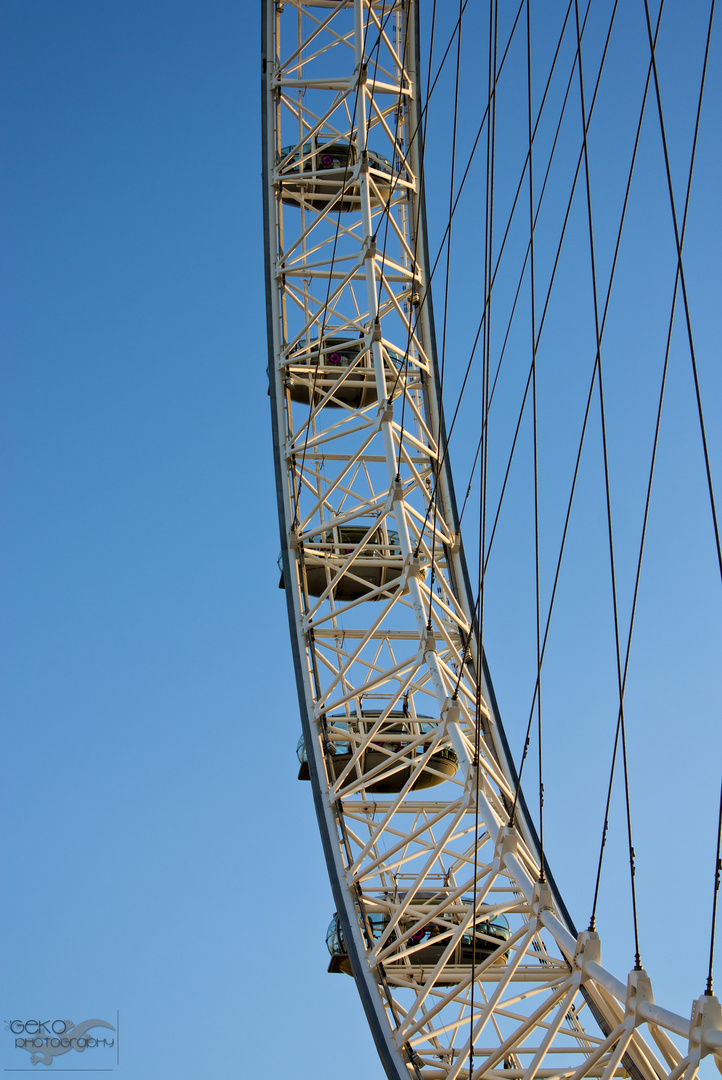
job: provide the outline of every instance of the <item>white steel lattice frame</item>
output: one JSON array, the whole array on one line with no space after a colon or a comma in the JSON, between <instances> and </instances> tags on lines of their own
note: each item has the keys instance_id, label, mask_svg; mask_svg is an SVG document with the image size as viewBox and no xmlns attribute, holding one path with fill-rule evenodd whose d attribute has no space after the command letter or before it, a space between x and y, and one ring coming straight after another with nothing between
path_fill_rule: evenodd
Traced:
<instances>
[{"instance_id":1,"label":"white steel lattice frame","mask_svg":"<svg viewBox=\"0 0 722 1080\"><path fill-rule=\"evenodd\" d=\"M656 1006L646 972L634 970L624 984L601 967L598 935L576 932L550 877L540 882L538 842L523 801L513 827L508 822L516 781L487 671L480 672L472 601L440 419L422 193L416 0L264 1L264 168L269 366L283 567L309 775L345 946L387 1076L433 1080L602 1076L692 1078L705 1054L722 1055L722 1018L716 997L696 1001L691 1021ZM510 934L501 942L484 931L503 914ZM431 798L418 797L421 777L440 782ZM475 964L459 962L462 942L471 942ZM451 777L438 764L455 754L459 768ZM346 364L332 367L344 347ZM477 723L479 756L474 765Z\"/></svg>"}]
</instances>

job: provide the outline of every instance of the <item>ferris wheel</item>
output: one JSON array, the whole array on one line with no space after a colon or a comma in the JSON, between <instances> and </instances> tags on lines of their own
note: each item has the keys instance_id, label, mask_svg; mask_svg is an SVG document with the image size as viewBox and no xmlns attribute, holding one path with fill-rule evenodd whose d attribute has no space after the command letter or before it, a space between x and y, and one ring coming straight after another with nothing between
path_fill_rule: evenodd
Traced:
<instances>
[{"instance_id":1,"label":"ferris wheel","mask_svg":"<svg viewBox=\"0 0 722 1080\"><path fill-rule=\"evenodd\" d=\"M705 1057L722 1069L722 1011L710 984L686 1017L655 1002L651 980L639 961L620 977L605 969L594 921L581 932L574 926L544 855L543 834L523 795L516 763L504 730L485 658L484 577L495 518L485 509L490 405L495 389L490 307L502 237L492 238L496 91L512 41L530 47L529 3L515 4L507 34L495 3L489 4L489 76L480 117L485 149L485 230L476 265L482 379L476 480L480 502L477 568L467 565L448 447L456 416L447 404L446 303L442 327L435 328L430 286L440 261L430 255L424 199L430 73L422 69L418 0L263 0L264 194L270 389L281 540L280 585L285 590L301 716L299 778L311 786L336 909L328 930L329 972L354 977L383 1067L392 1080L440 1080L614 1077L692 1079ZM528 149L516 198L528 204L523 276L534 272L534 238L544 173L531 165L539 114L529 88ZM592 93L585 102L581 67L585 12L570 2L561 30L572 43L569 86L579 77L583 125L575 176L584 184ZM537 334L547 309L535 311L532 279L530 363L524 399L537 416ZM527 743L541 721L542 628L537 607L537 687ZM436 47L438 60L458 47L466 4L461 3L451 38ZM597 320L593 379L601 397L602 302ZM451 224L462 179L460 165L446 217ZM675 219L680 266L684 224ZM624 752L624 718L621 706L617 743Z\"/></svg>"}]
</instances>

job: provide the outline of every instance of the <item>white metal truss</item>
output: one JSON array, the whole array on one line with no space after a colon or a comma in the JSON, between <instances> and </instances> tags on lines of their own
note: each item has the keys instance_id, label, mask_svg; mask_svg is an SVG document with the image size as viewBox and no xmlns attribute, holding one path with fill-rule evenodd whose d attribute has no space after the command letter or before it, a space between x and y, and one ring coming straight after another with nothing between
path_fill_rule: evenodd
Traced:
<instances>
[{"instance_id":1,"label":"white metal truss","mask_svg":"<svg viewBox=\"0 0 722 1080\"><path fill-rule=\"evenodd\" d=\"M477 654L473 608L438 409L438 389L421 190L416 0L264 0L264 160L270 379L282 548L282 582L286 591L305 745L304 767L311 782L337 909L336 961L354 974L387 1076L436 1080L609 1077L692 1078L705 1054L722 1055L722 1018L716 997L702 997L688 1020L655 1005L647 974L637 969L622 983L601 966L598 936L576 932L551 879L540 881L539 844L522 800L513 826L508 823L517 785L490 683Z\"/></svg>"}]
</instances>

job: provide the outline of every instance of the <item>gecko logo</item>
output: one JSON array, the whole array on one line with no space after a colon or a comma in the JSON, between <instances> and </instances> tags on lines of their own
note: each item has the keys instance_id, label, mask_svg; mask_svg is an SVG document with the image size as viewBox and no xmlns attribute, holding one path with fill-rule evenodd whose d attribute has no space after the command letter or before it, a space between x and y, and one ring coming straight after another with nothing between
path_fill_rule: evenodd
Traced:
<instances>
[{"instance_id":1,"label":"gecko logo","mask_svg":"<svg viewBox=\"0 0 722 1080\"><path fill-rule=\"evenodd\" d=\"M47 1066L52 1065L55 1058L65 1054L72 1050L81 1053L90 1048L111 1047L115 1045L115 1038L99 1037L88 1034L92 1029L103 1028L115 1032L115 1027L102 1019L89 1019L76 1024L71 1020L41 1020L33 1019L24 1021L20 1020L5 1021L5 1026L15 1037L14 1047L30 1052L30 1061L33 1066L41 1063Z\"/></svg>"}]
</instances>

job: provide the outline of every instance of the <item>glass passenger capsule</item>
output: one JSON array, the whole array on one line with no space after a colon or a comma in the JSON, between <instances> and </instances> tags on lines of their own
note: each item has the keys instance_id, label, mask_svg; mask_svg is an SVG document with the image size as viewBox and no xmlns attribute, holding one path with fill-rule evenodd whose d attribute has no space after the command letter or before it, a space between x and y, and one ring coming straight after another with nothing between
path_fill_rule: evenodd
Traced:
<instances>
[{"instance_id":1,"label":"glass passenger capsule","mask_svg":"<svg viewBox=\"0 0 722 1080\"><path fill-rule=\"evenodd\" d=\"M427 717L413 719L400 712L391 712L373 738L373 745L364 750L357 761L362 776L389 763L390 768L394 768L394 763L389 761L390 755L401 751L412 741L425 734L432 736L438 723ZM338 778L351 760L353 751L377 721L380 712L364 711L361 718L330 715L327 720L330 728L328 762L333 781ZM452 747L446 745L432 754L424 768L420 770L410 790L420 790L438 785L455 775L458 769L458 758ZM411 777L414 766L410 763L392 772L388 771L367 783L366 790L371 793L398 793ZM300 764L298 779L310 780L305 741L302 735L296 748ZM422 757L430 743L418 744L413 753L415 757ZM349 782L357 775L355 768L349 772Z\"/></svg>"},{"instance_id":2,"label":"glass passenger capsule","mask_svg":"<svg viewBox=\"0 0 722 1080\"><path fill-rule=\"evenodd\" d=\"M301 579L309 596L319 596L333 583L331 592L337 601L347 602L365 597L371 590L392 584L402 575L403 565L398 533L388 528L384 522L369 534L361 547L371 524L334 526L302 542L303 557L301 565ZM355 556L345 572L340 573L342 567L356 550ZM280 559L281 575L279 587L286 588ZM373 600L385 595L380 593Z\"/></svg>"},{"instance_id":3,"label":"glass passenger capsule","mask_svg":"<svg viewBox=\"0 0 722 1080\"><path fill-rule=\"evenodd\" d=\"M283 203L308 206L319 211L329 206L333 212L348 212L360 209L360 195L358 182L350 182L358 159L358 153L355 144L319 134L310 138L301 146L287 146L281 149L277 164L277 176L280 183L281 197ZM387 202L391 192L390 178L393 174L391 162L381 154L368 150L370 171L379 192L375 194L371 185L371 203L377 206Z\"/></svg>"},{"instance_id":4,"label":"glass passenger capsule","mask_svg":"<svg viewBox=\"0 0 722 1080\"><path fill-rule=\"evenodd\" d=\"M317 339L309 345L300 344L291 352L286 370L285 383L292 400L304 404L318 405L327 393L333 394L326 401L326 407L346 407L360 409L376 403L378 399L373 359L370 351L364 352L365 341L335 336L325 336L320 347ZM404 368L404 358L391 350L383 350L388 357L386 376L388 393L393 396L400 383L399 374Z\"/></svg>"},{"instance_id":5,"label":"glass passenger capsule","mask_svg":"<svg viewBox=\"0 0 722 1080\"><path fill-rule=\"evenodd\" d=\"M449 924L458 925L473 902L472 897L465 897L458 913L444 912L444 922L430 921L399 945L400 950L409 950L408 954L395 961L392 954L384 962L386 976L396 973L420 977L424 971L429 972L440 960L450 941ZM457 942L435 984L441 986L454 984L466 973L472 964L478 965L487 959L509 939L511 932L507 918L502 914L494 913L485 918L483 908L476 922L475 935L464 933ZM353 975L339 917L335 912L326 934L326 942L330 955L329 972ZM389 923L389 915L385 912L367 912L364 935L378 941ZM389 942L404 934L420 919L416 916L401 919ZM425 902L429 908L442 899L438 896ZM417 893L414 903L418 905L424 902L424 897ZM497 959L501 962L508 956L504 951ZM368 948L374 943L368 940Z\"/></svg>"}]
</instances>

